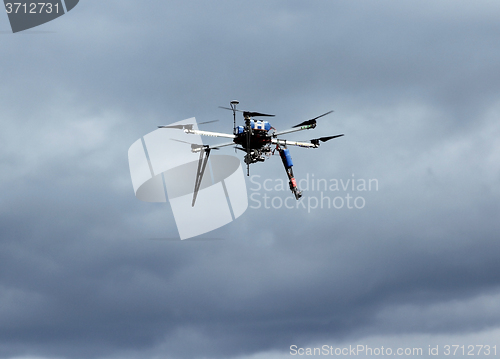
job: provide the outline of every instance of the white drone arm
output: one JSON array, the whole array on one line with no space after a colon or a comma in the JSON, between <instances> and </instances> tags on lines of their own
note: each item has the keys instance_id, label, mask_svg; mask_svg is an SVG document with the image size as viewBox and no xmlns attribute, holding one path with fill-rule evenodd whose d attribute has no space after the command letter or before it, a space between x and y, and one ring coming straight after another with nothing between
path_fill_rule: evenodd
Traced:
<instances>
[{"instance_id":1,"label":"white drone arm","mask_svg":"<svg viewBox=\"0 0 500 359\"><path fill-rule=\"evenodd\" d=\"M206 136L217 137L231 138L235 138L235 135L231 134L220 133L214 132L205 131L189 129L184 129L184 132L188 134L194 134Z\"/></svg>"},{"instance_id":2,"label":"white drone arm","mask_svg":"<svg viewBox=\"0 0 500 359\"><path fill-rule=\"evenodd\" d=\"M274 138L271 139L271 140L273 144L277 144L286 146L290 145L292 146L296 146L310 148L315 148L319 147L319 144L316 144L304 142L292 141Z\"/></svg>"},{"instance_id":3,"label":"white drone arm","mask_svg":"<svg viewBox=\"0 0 500 359\"><path fill-rule=\"evenodd\" d=\"M234 145L236 144L234 142L230 142L228 143L219 144L215 145L205 146L194 147L192 148L192 152L194 153L201 152L199 151L203 148L204 150L209 149L219 149L220 147L224 147Z\"/></svg>"}]
</instances>

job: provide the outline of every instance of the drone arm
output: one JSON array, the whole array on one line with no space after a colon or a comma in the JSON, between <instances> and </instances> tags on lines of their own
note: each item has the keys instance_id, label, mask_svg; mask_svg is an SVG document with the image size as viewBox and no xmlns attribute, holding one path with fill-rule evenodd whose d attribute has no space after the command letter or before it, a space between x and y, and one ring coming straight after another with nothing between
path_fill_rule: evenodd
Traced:
<instances>
[{"instance_id":1,"label":"drone arm","mask_svg":"<svg viewBox=\"0 0 500 359\"><path fill-rule=\"evenodd\" d=\"M291 141L274 138L272 138L271 141L274 144L286 146L290 145L292 146L296 146L310 148L315 148L319 147L319 144L308 143L306 142Z\"/></svg>"},{"instance_id":2,"label":"drone arm","mask_svg":"<svg viewBox=\"0 0 500 359\"><path fill-rule=\"evenodd\" d=\"M274 144L287 146L287 145L303 147L311 148L315 148L319 147L320 143L321 142L325 142L330 140L336 138L344 136L344 134L339 134L341 135L338 135L323 137L310 140L310 142L309 143L305 142L291 141L281 139L273 138L272 137L271 142Z\"/></svg>"},{"instance_id":3,"label":"drone arm","mask_svg":"<svg viewBox=\"0 0 500 359\"><path fill-rule=\"evenodd\" d=\"M224 147L234 145L236 144L233 142L228 142L230 143L225 143L214 145L207 146L209 145L192 148L192 152L195 153L199 152L202 149L200 148L209 149L219 149L220 147Z\"/></svg>"},{"instance_id":4,"label":"drone arm","mask_svg":"<svg viewBox=\"0 0 500 359\"><path fill-rule=\"evenodd\" d=\"M185 129L184 132L188 134L195 134L199 135L215 137L233 138L237 137L233 134L229 134L213 132L197 130L189 129Z\"/></svg>"}]
</instances>

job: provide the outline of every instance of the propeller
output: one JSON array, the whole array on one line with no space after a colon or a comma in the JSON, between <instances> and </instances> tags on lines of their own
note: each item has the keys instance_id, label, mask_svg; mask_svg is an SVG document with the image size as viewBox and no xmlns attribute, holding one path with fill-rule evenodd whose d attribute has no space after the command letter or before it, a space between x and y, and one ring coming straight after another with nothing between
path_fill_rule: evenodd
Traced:
<instances>
[{"instance_id":1,"label":"propeller","mask_svg":"<svg viewBox=\"0 0 500 359\"><path fill-rule=\"evenodd\" d=\"M236 109L226 108L228 107L219 106L219 108L225 109L233 111L233 110L239 112L243 113L244 117L273 117L276 115L269 114L259 113L261 112L244 111Z\"/></svg>"},{"instance_id":2,"label":"propeller","mask_svg":"<svg viewBox=\"0 0 500 359\"><path fill-rule=\"evenodd\" d=\"M189 144L191 145L191 149L193 150L201 148L205 148L205 149L209 148L209 145L202 145L191 143L189 142L171 138L170 140L187 144ZM219 148L210 148L212 149L219 150Z\"/></svg>"},{"instance_id":3,"label":"propeller","mask_svg":"<svg viewBox=\"0 0 500 359\"><path fill-rule=\"evenodd\" d=\"M189 144L191 145L191 148L192 150L204 147L204 145L201 145L188 142L180 140L174 139L170 139L177 142L179 142Z\"/></svg>"},{"instance_id":4,"label":"propeller","mask_svg":"<svg viewBox=\"0 0 500 359\"><path fill-rule=\"evenodd\" d=\"M330 111L314 118L303 122L297 125L292 127L293 128L310 125L313 125L315 128L316 122L316 120L333 112L335 111L332 111L334 110Z\"/></svg>"},{"instance_id":5,"label":"propeller","mask_svg":"<svg viewBox=\"0 0 500 359\"><path fill-rule=\"evenodd\" d=\"M319 145L319 142L325 142L334 138L336 138L344 136L344 134L339 134L341 135L337 135L324 137L319 138L310 140L311 143L315 145Z\"/></svg>"},{"instance_id":6,"label":"propeller","mask_svg":"<svg viewBox=\"0 0 500 359\"><path fill-rule=\"evenodd\" d=\"M183 125L178 125L162 126L158 126L158 128L166 128L183 129L181 130L187 129L192 130L194 124L185 124ZM210 121L198 123L198 125L211 123L219 121L217 120L212 120L214 121Z\"/></svg>"}]
</instances>

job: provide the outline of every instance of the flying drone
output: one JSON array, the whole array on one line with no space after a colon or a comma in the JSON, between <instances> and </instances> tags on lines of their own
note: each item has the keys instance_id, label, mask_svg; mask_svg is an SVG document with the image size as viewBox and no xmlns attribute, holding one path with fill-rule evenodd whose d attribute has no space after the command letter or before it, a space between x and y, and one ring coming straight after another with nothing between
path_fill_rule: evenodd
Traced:
<instances>
[{"instance_id":1,"label":"flying drone","mask_svg":"<svg viewBox=\"0 0 500 359\"><path fill-rule=\"evenodd\" d=\"M247 166L247 176L249 176L249 165L255 163L264 161L278 151L288 177L290 189L297 200L301 198L302 194L298 187L292 170L293 164L291 156L287 146L294 146L310 148L318 148L321 142L344 136L344 134L316 138L306 142L292 141L278 138L278 136L309 129L314 129L317 125L316 120L333 112L333 110L301 123L283 131L277 131L268 121L256 120L255 117L274 117L274 115L250 111L243 111L236 108L240 101L234 100L230 102L230 108L220 107L232 111L234 122L232 134L205 131L193 129L193 124L158 126L158 128L170 128L183 130L186 134L194 134L206 136L228 138L233 141L216 145L202 145L189 143L193 153L200 153L193 197L192 206L194 206L211 150L217 150L222 147L233 146L237 149L245 152L244 162ZM236 112L242 112L245 122L244 126L236 126ZM199 124L206 124L217 121L207 121ZM181 142L185 141L174 140Z\"/></svg>"}]
</instances>

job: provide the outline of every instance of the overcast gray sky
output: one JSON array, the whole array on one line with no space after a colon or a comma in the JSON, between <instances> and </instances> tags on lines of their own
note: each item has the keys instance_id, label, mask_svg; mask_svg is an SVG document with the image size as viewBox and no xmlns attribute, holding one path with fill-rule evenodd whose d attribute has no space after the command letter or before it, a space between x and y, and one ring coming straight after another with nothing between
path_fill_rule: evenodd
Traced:
<instances>
[{"instance_id":1,"label":"overcast gray sky","mask_svg":"<svg viewBox=\"0 0 500 359\"><path fill-rule=\"evenodd\" d=\"M397 348L438 346L455 344L500 346L500 220L500 70L500 3L495 1L180 1L82 0L70 13L34 29L12 35L7 16L0 16L0 144L0 358L46 359L183 358L281 359L290 357L290 347L367 345ZM158 126L195 116L198 121L220 120L204 129L232 132L232 114L218 108L238 98L241 108L276 114L270 124L281 130L331 110L336 112L319 120L315 131L287 136L296 140L346 133L314 150L291 148L296 179L377 179L378 190L325 192L326 196L362 196L366 203L363 209L248 209L238 220L203 236L220 240L183 241L152 239L178 236L170 205L139 202L134 196L127 159L129 145ZM254 190L257 181L286 179L279 157L251 167L254 181L247 180L250 195L286 198L290 192ZM321 197L319 190L304 191L305 199Z\"/></svg>"}]
</instances>

